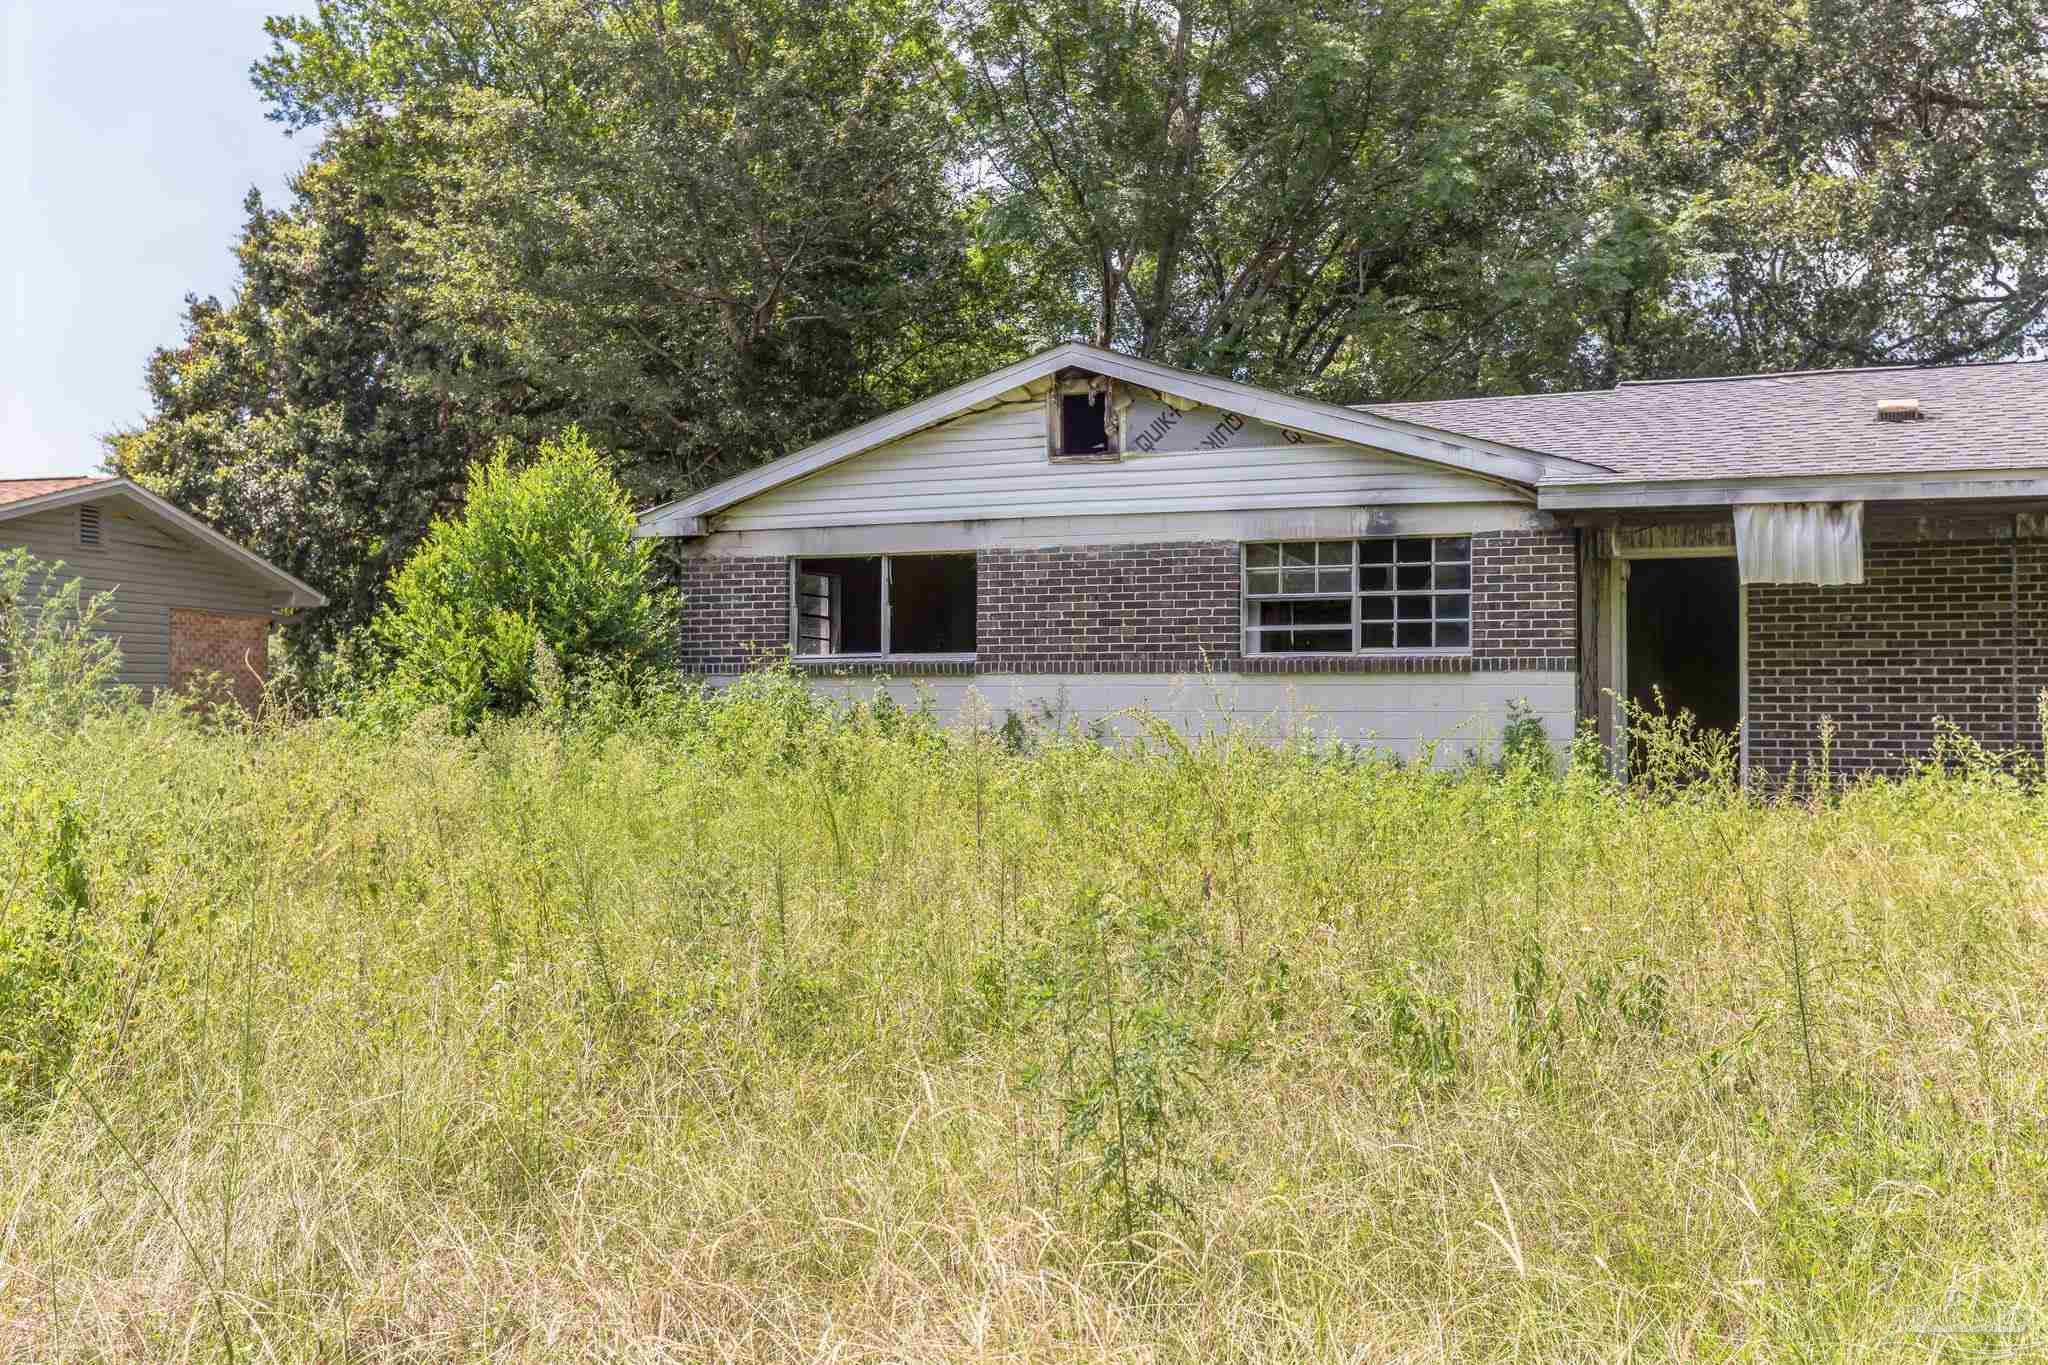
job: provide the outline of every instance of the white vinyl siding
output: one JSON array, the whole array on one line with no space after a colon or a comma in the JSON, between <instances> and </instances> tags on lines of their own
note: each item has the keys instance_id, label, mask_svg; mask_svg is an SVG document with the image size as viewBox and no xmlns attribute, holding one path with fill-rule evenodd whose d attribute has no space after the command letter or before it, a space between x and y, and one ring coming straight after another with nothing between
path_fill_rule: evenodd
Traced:
<instances>
[{"instance_id":1,"label":"white vinyl siding","mask_svg":"<svg viewBox=\"0 0 2048 1365\"><path fill-rule=\"evenodd\" d=\"M270 614L281 594L278 589L211 548L205 548L164 527L124 498L110 498L96 504L100 509L100 545L80 546L78 508L69 506L0 523L0 549L21 547L45 562L62 560L61 578L80 578L87 596L112 589L114 595L108 626L123 648L120 681L149 690L169 686L171 610L178 606L226 614Z\"/></svg>"},{"instance_id":2,"label":"white vinyl siding","mask_svg":"<svg viewBox=\"0 0 2048 1365\"><path fill-rule=\"evenodd\" d=\"M1450 503L1526 504L1527 498L1484 479L1361 447L1314 441L1153 454L1130 453L1109 464L1065 464L1048 460L1045 403L1031 400L972 414L871 451L795 483L767 491L712 518L716 530L739 531L1078 515L1108 515Z\"/></svg>"}]
</instances>

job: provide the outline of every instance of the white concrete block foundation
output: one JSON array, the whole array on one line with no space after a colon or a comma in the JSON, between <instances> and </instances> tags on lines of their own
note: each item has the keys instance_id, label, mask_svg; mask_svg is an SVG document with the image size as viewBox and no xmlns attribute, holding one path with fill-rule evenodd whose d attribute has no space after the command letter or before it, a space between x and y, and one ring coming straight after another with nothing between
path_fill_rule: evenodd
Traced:
<instances>
[{"instance_id":1,"label":"white concrete block foundation","mask_svg":"<svg viewBox=\"0 0 2048 1365\"><path fill-rule=\"evenodd\" d=\"M1511 700L1526 700L1556 747L1567 744L1575 729L1578 681L1576 673L1528 671L1441 675L1415 674L1177 675L1155 674L1011 675L924 679L818 678L813 685L840 697L871 697L882 691L909 709L925 701L948 723L956 719L970 688L978 692L999 725L1012 710L1027 720L1047 714L1091 724L1104 720L1116 733L1132 733L1147 710L1191 736L1233 725L1255 728L1277 740L1302 732L1373 746L1410 758L1435 741L1439 763L1457 763L1475 748L1495 753Z\"/></svg>"}]
</instances>

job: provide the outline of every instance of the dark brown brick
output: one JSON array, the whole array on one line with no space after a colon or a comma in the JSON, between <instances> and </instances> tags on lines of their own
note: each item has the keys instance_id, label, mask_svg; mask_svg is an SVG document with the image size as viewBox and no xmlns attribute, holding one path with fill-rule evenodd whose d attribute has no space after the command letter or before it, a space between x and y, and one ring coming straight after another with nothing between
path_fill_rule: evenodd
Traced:
<instances>
[{"instance_id":1,"label":"dark brown brick","mask_svg":"<svg viewBox=\"0 0 2048 1365\"><path fill-rule=\"evenodd\" d=\"M1818 762L1821 721L1835 724L1831 765L1837 774L1899 771L1932 752L1940 722L1995 750L2041 742L2034 699L2048 678L2042 623L2048 608L2048 551L2037 541L1873 545L1865 553L1865 583L1853 586L1751 585L1748 592L1749 749L1752 768L1777 777Z\"/></svg>"}]
</instances>

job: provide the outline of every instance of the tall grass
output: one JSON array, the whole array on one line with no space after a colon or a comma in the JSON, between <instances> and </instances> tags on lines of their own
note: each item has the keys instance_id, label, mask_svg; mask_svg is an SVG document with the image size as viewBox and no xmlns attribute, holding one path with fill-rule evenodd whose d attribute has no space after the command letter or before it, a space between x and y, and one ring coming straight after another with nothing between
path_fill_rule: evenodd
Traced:
<instances>
[{"instance_id":1,"label":"tall grass","mask_svg":"<svg viewBox=\"0 0 2048 1365\"><path fill-rule=\"evenodd\" d=\"M2048 1350L2048 803L1988 763L1754 801L1717 782L1614 787L1589 766L1442 773L1318 747L1151 731L1118 746L1042 731L1021 751L989 726L947 732L891 709L828 710L787 680L764 679L714 699L683 697L585 723L506 724L457 740L426 723L384 738L323 721L235 728L172 710L123 709L70 726L10 722L0 741L0 889L10 984L0 994L0 1354L19 1360L1053 1360L1960 1359Z\"/></svg>"}]
</instances>

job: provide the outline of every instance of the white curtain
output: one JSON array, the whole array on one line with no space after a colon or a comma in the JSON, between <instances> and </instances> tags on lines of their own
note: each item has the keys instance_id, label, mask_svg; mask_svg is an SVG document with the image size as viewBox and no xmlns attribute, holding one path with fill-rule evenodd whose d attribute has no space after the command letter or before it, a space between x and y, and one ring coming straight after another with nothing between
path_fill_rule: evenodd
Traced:
<instances>
[{"instance_id":1,"label":"white curtain","mask_svg":"<svg viewBox=\"0 0 2048 1365\"><path fill-rule=\"evenodd\" d=\"M1826 586L1862 584L1863 580L1863 502L1740 504L1733 509L1740 577L1743 583L1814 584Z\"/></svg>"}]
</instances>

